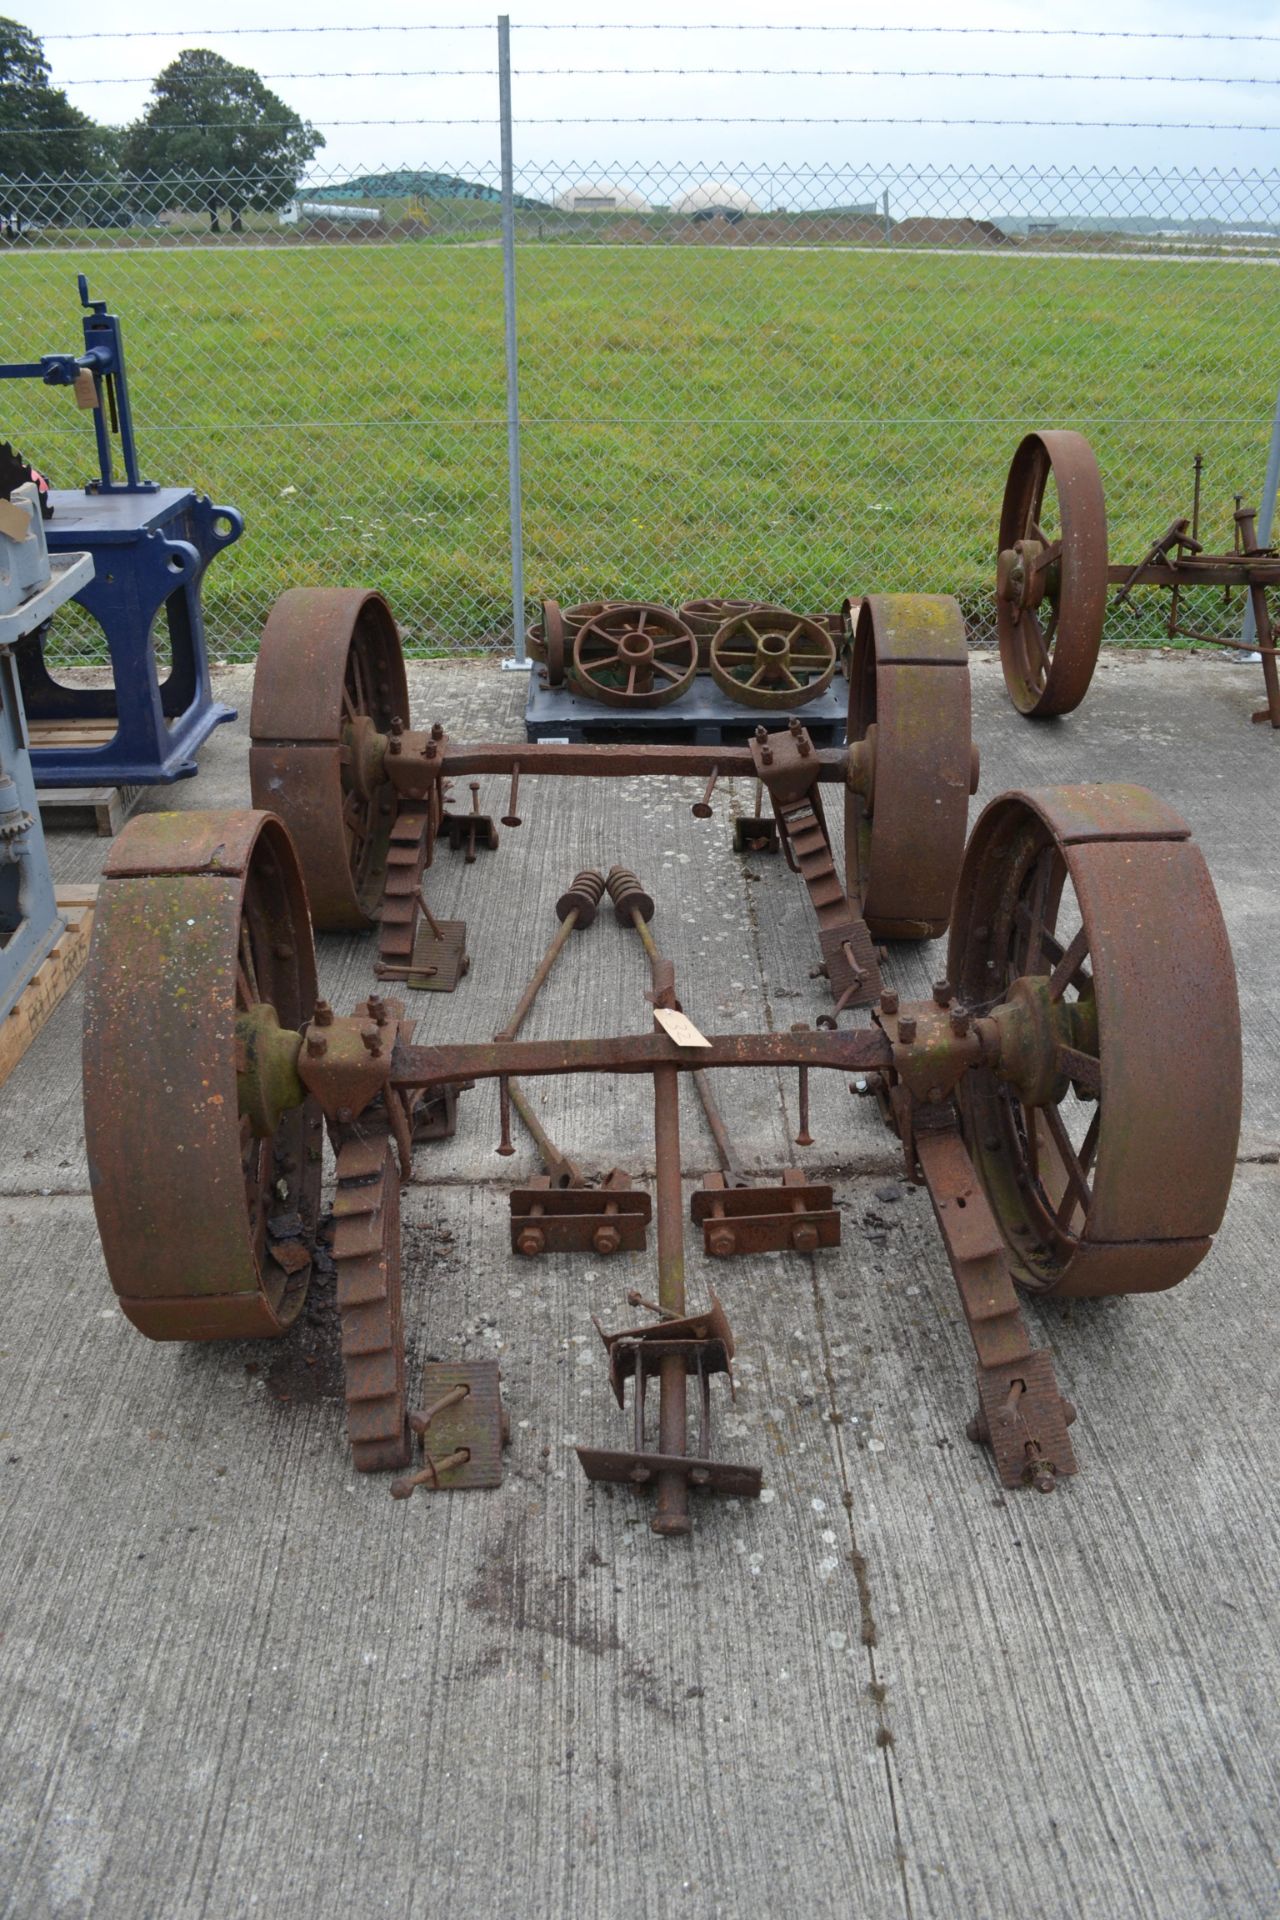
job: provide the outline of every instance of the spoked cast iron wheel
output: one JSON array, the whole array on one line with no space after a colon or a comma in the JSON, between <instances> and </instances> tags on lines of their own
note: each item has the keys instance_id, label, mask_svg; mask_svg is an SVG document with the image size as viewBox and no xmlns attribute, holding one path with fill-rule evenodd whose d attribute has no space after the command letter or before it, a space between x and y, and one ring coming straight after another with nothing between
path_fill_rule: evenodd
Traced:
<instances>
[{"instance_id":1,"label":"spoked cast iron wheel","mask_svg":"<svg viewBox=\"0 0 1280 1920\"><path fill-rule=\"evenodd\" d=\"M820 622L776 607L760 606L732 615L722 624L709 643L708 664L715 683L734 701L764 709L793 709L815 698L830 684L837 664L837 647L829 628Z\"/></svg>"},{"instance_id":2,"label":"spoked cast iron wheel","mask_svg":"<svg viewBox=\"0 0 1280 1920\"><path fill-rule=\"evenodd\" d=\"M950 978L963 1004L980 1014L990 1011L1001 1032L1001 1066L966 1074L958 1093L965 1139L1007 1243L1015 1279L1029 1289L1068 1297L1143 1292L1172 1287L1201 1261L1222 1218L1233 1175L1241 1105L1240 1031L1235 976L1226 931L1205 862L1181 817L1141 787L1098 785L1003 795L985 811L973 832L958 889L950 946Z\"/></svg>"},{"instance_id":3,"label":"spoked cast iron wheel","mask_svg":"<svg viewBox=\"0 0 1280 1920\"><path fill-rule=\"evenodd\" d=\"M324 930L364 929L376 921L396 807L394 788L384 779L380 740L395 720L408 724L409 702L403 657L396 625L386 601L377 593L359 590L290 589L278 598L265 625L255 679L251 721L251 782L254 805L276 812L286 823L298 852L315 926Z\"/></svg>"},{"instance_id":4,"label":"spoked cast iron wheel","mask_svg":"<svg viewBox=\"0 0 1280 1920\"><path fill-rule=\"evenodd\" d=\"M299 1032L316 1005L316 976L307 901L294 852L281 822L260 812L157 813L135 819L115 843L101 888L87 978L84 1053L85 1128L94 1207L111 1283L130 1322L157 1341L278 1336L297 1318L309 1285L321 1178L322 1125L315 1101L301 1097L294 1072Z\"/></svg>"},{"instance_id":5,"label":"spoked cast iron wheel","mask_svg":"<svg viewBox=\"0 0 1280 1920\"><path fill-rule=\"evenodd\" d=\"M1024 715L1038 718L1064 714L1078 706L1089 686L1101 640L1106 605L1107 539L1105 505L1097 461L1087 440L1079 432L1052 431L1028 435L1018 447L1010 467L1001 512L997 577L997 624L1004 677L1013 702Z\"/></svg>"},{"instance_id":6,"label":"spoked cast iron wheel","mask_svg":"<svg viewBox=\"0 0 1280 1920\"><path fill-rule=\"evenodd\" d=\"M694 681L698 664L698 640L671 609L648 604L616 605L609 606L582 624L574 636L569 678L576 693L613 706L643 708L665 705L679 698Z\"/></svg>"},{"instance_id":7,"label":"spoked cast iron wheel","mask_svg":"<svg viewBox=\"0 0 1280 1920\"><path fill-rule=\"evenodd\" d=\"M967 639L959 605L950 596L876 595L861 601L849 674L848 740L850 765L845 801L846 891L877 939L935 938L946 930L964 851L969 796L977 786L977 755L972 743Z\"/></svg>"}]
</instances>

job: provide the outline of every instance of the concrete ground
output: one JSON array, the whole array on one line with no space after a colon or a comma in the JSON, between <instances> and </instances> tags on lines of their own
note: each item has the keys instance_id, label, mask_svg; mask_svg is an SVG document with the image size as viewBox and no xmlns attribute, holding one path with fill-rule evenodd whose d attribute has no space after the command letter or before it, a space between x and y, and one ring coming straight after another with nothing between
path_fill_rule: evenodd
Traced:
<instances>
[{"instance_id":1,"label":"concrete ground","mask_svg":"<svg viewBox=\"0 0 1280 1920\"><path fill-rule=\"evenodd\" d=\"M505 1186L535 1170L531 1154L499 1160L493 1088L467 1095L455 1141L421 1151L404 1210L410 1356L500 1355L514 1435L501 1491L390 1502L385 1479L350 1472L330 1322L322 1306L285 1343L157 1347L136 1336L113 1304L94 1231L80 1118L78 990L0 1092L0 1539L0 1912L7 1916L450 1915L452 1920L574 1915L1234 1916L1280 1913L1280 1619L1277 1227L1280 1196L1280 739L1249 722L1261 675L1216 661L1108 660L1080 713L1045 727L1016 717L991 657L973 667L985 799L1009 785L1114 777L1147 782L1186 814L1211 864L1236 952L1244 1022L1246 1118L1232 1202L1214 1252L1184 1286L1163 1297L1027 1309L1077 1407L1080 1474L1051 1497L1004 1493L963 1431L974 1402L970 1345L926 1196L903 1185L892 1140L835 1075L815 1076L813 1168L834 1179L846 1226L839 1252L689 1266L694 1299L714 1277L739 1340L737 1406L721 1405L721 1450L764 1468L763 1501L703 1507L689 1542L652 1537L643 1502L587 1483L572 1444L626 1445L590 1319L626 1323L625 1289L652 1286L652 1255L517 1262L508 1251ZM454 997L419 996L420 1036L483 1039L502 1022L553 925L549 904L582 864L630 863L651 888L687 1008L711 1031L784 1026L823 1012L809 906L783 864L730 853L726 787L709 823L690 818L693 784L526 782L523 827L474 869L443 852L431 877L435 911L467 918L474 970ZM526 1032L643 1030L646 975L635 939L604 917L572 943ZM552 1131L590 1166L652 1166L645 1086L576 1079L535 1089ZM471 667L414 671L415 722L440 716L458 737L520 737L521 679ZM753 1167L798 1159L794 1075L734 1075L729 1116ZM186 808L247 802L247 673L224 676L245 717L206 748L200 778L154 800ZM373 986L368 940L320 940L322 988L342 1010ZM918 996L942 966L942 948L892 951L888 983ZM94 878L106 843L62 834L51 843L59 879ZM691 1181L712 1165L709 1136L686 1088L683 1163Z\"/></svg>"}]
</instances>

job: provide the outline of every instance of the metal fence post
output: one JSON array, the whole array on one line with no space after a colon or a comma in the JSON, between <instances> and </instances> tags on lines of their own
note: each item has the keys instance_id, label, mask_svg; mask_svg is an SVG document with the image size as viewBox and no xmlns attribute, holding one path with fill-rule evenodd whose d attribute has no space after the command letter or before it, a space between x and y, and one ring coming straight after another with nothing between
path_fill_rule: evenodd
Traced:
<instances>
[{"instance_id":1,"label":"metal fence post","mask_svg":"<svg viewBox=\"0 0 1280 1920\"><path fill-rule=\"evenodd\" d=\"M1260 546L1269 545L1280 477L1280 392L1278 392L1272 427L1268 458L1257 522L1257 535ZM1252 651L1257 644L1256 627L1252 596L1246 599L1242 638L1242 648Z\"/></svg>"},{"instance_id":2,"label":"metal fence post","mask_svg":"<svg viewBox=\"0 0 1280 1920\"><path fill-rule=\"evenodd\" d=\"M514 657L501 663L507 668L526 671L530 665L525 648L525 606L522 521L522 498L515 270L515 238L509 16L501 15L497 19L501 156L501 215L510 532Z\"/></svg>"}]
</instances>

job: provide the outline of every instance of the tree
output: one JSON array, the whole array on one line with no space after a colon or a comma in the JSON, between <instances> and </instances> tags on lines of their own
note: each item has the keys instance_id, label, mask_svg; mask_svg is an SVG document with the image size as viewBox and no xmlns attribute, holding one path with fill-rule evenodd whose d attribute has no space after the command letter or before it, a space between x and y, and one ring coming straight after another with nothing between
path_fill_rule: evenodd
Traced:
<instances>
[{"instance_id":1,"label":"tree","mask_svg":"<svg viewBox=\"0 0 1280 1920\"><path fill-rule=\"evenodd\" d=\"M244 207L277 210L294 196L299 174L325 140L247 68L238 67L208 49L187 49L153 81L152 97L141 120L127 130L122 155L124 170L163 189L172 203L208 209L212 232L220 231L219 210L230 210L232 231L241 232Z\"/></svg>"},{"instance_id":2,"label":"tree","mask_svg":"<svg viewBox=\"0 0 1280 1920\"><path fill-rule=\"evenodd\" d=\"M11 233L29 219L42 219L59 210L66 193L47 185L59 176L91 174L102 153L99 129L68 101L65 92L50 85L50 72L39 38L18 22L0 16L0 221Z\"/></svg>"}]
</instances>

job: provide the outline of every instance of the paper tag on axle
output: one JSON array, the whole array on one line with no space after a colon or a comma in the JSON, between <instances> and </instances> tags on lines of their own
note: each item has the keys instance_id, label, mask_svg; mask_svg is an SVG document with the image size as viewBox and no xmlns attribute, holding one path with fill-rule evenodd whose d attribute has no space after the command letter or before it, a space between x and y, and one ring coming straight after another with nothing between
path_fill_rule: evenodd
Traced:
<instances>
[{"instance_id":1,"label":"paper tag on axle","mask_svg":"<svg viewBox=\"0 0 1280 1920\"><path fill-rule=\"evenodd\" d=\"M654 1020L678 1046L694 1048L709 1048L711 1043L703 1036L691 1020L683 1012L664 1008L654 1009Z\"/></svg>"}]
</instances>

